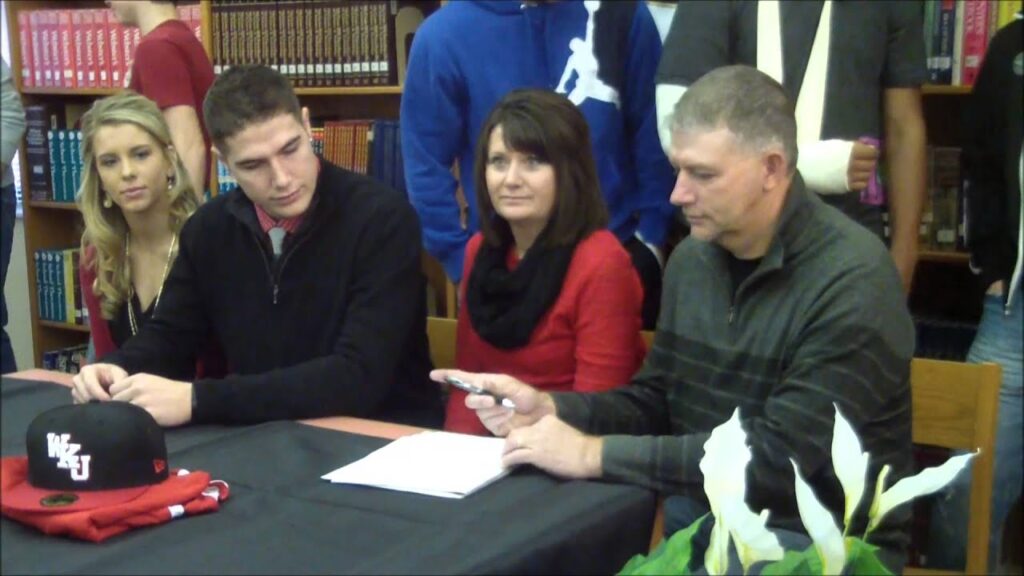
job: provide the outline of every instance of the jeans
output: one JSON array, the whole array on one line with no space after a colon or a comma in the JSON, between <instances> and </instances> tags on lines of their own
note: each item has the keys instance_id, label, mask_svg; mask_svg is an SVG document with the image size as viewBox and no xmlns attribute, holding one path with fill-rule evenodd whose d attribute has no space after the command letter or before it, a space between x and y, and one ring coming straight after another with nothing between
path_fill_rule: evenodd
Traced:
<instances>
[{"instance_id":1,"label":"jeans","mask_svg":"<svg viewBox=\"0 0 1024 576\"><path fill-rule=\"evenodd\" d=\"M12 249L16 210L15 188L13 184L0 188L0 373L6 374L17 370L12 345L6 330L8 316L5 297L2 292L6 285L6 277Z\"/></svg>"},{"instance_id":2,"label":"jeans","mask_svg":"<svg viewBox=\"0 0 1024 576\"><path fill-rule=\"evenodd\" d=\"M1022 453L1022 371L1024 316L1021 288L1018 287L1010 315L1005 315L1002 296L986 294L981 322L967 358L969 363L992 362L1001 365L1002 373L994 454L994 476L989 554L989 569L995 569L1005 520L1015 501L1021 497L1024 460ZM965 472L959 475L937 499L932 512L929 540L928 564L937 568L962 569L965 563L971 475Z\"/></svg>"}]
</instances>

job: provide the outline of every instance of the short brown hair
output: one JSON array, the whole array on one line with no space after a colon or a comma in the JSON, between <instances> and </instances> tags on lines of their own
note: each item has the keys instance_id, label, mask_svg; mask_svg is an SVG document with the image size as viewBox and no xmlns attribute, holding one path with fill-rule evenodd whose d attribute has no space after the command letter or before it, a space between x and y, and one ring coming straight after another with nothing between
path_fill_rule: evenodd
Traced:
<instances>
[{"instance_id":1,"label":"short brown hair","mask_svg":"<svg viewBox=\"0 0 1024 576\"><path fill-rule=\"evenodd\" d=\"M474 163L474 181L480 218L480 228L485 240L493 246L511 245L513 239L508 222L496 214L487 186L485 177L491 132L500 125L506 148L522 153L528 153L553 166L555 172L556 196L551 216L539 240L547 247L572 245L607 226L608 217L592 152L588 125L583 115L565 96L541 89L517 89L509 93L492 109L481 130L476 147Z\"/></svg>"},{"instance_id":2,"label":"short brown hair","mask_svg":"<svg viewBox=\"0 0 1024 576\"><path fill-rule=\"evenodd\" d=\"M232 67L217 77L207 93L203 103L203 114L207 130L214 145L222 152L226 152L225 141L253 123L267 120L282 114L291 114L301 124L303 120L300 104L288 79L268 66L260 65L244 65Z\"/></svg>"},{"instance_id":3,"label":"short brown hair","mask_svg":"<svg viewBox=\"0 0 1024 576\"><path fill-rule=\"evenodd\" d=\"M789 172L795 171L798 158L797 131L793 104L780 84L769 76L753 67L742 65L732 65L714 69L703 76L687 89L674 108L672 130L712 129L724 126L741 142L758 151L773 143L781 145L785 152Z\"/></svg>"}]
</instances>

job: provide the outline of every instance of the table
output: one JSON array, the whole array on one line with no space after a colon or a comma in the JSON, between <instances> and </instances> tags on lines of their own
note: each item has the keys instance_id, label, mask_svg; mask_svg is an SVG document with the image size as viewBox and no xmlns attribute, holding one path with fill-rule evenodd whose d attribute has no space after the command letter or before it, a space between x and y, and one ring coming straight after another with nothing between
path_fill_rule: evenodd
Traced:
<instances>
[{"instance_id":1,"label":"table","mask_svg":"<svg viewBox=\"0 0 1024 576\"><path fill-rule=\"evenodd\" d=\"M419 431L411 427L351 418L327 418L303 422L279 421L249 427L199 426L168 430L167 439L170 466L204 471L231 484L231 497L217 513L180 519L161 526L131 532L98 544L46 536L5 518L0 521L0 573L261 573L453 574L458 573L614 573L633 555L647 550L655 507L655 494L641 488L600 482L559 480L531 468L524 468L460 501L356 486L332 485L318 476L360 458L395 437ZM24 432L32 418L42 410L70 402L66 377L43 371L30 371L4 377L0 389L2 404L2 455L24 455Z\"/></svg>"}]
</instances>

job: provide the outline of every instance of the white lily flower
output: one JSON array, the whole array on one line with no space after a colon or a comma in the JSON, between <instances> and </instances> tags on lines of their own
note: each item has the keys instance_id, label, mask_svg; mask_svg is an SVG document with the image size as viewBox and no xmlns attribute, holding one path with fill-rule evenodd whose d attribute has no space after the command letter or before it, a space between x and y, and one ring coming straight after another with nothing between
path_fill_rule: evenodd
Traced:
<instances>
[{"instance_id":1,"label":"white lily flower","mask_svg":"<svg viewBox=\"0 0 1024 576\"><path fill-rule=\"evenodd\" d=\"M834 403L835 411L834 431L832 441L832 457L833 465L836 475L842 486L845 496L844 527L849 528L851 516L862 499L865 488L868 468L869 454L863 451L859 438L850 424L842 415L837 404Z\"/></svg>"},{"instance_id":2,"label":"white lily flower","mask_svg":"<svg viewBox=\"0 0 1024 576\"><path fill-rule=\"evenodd\" d=\"M716 517L712 530L708 547L705 553L705 568L709 576L721 576L729 573L729 557L728 553L730 536L728 530L720 520L720 517Z\"/></svg>"},{"instance_id":3,"label":"white lily flower","mask_svg":"<svg viewBox=\"0 0 1024 576\"><path fill-rule=\"evenodd\" d=\"M830 512L822 505L813 492L811 488L801 476L795 462L791 459L794 471L796 499L801 520L808 534L811 538L822 561L823 575L837 575L841 573L846 561L846 553L843 535L836 524Z\"/></svg>"},{"instance_id":4,"label":"white lily flower","mask_svg":"<svg viewBox=\"0 0 1024 576\"><path fill-rule=\"evenodd\" d=\"M746 441L746 434L741 425L738 407L729 420L713 429L710 436L704 445L704 456L701 460L699 466L704 478L704 489L716 520L720 515L720 502L738 497L744 499L745 493L746 467L752 456Z\"/></svg>"},{"instance_id":5,"label":"white lily flower","mask_svg":"<svg viewBox=\"0 0 1024 576\"><path fill-rule=\"evenodd\" d=\"M760 515L756 514L741 500L735 500L723 505L722 511L729 527L729 531L736 546L737 552L744 574L748 573L751 566L757 562L781 560L785 553L776 534L767 529L766 524L770 513L767 509L763 510Z\"/></svg>"},{"instance_id":6,"label":"white lily flower","mask_svg":"<svg viewBox=\"0 0 1024 576\"><path fill-rule=\"evenodd\" d=\"M698 465L704 477L704 487L715 521L712 531L710 544L705 554L705 567L709 574L718 575L728 573L728 554L730 533L727 519L722 512L723 504L734 501L744 502L745 496L745 481L746 467L751 458L751 452L746 443L746 434L741 425L738 407L729 420L715 428L704 445L705 454Z\"/></svg>"},{"instance_id":7,"label":"white lily flower","mask_svg":"<svg viewBox=\"0 0 1024 576\"><path fill-rule=\"evenodd\" d=\"M876 490L876 497L871 509L868 532L874 530L880 523L886 514L895 508L915 498L935 492L947 485L966 465L978 452L961 455L951 458L940 466L928 468L913 476L907 477L900 480L887 490L881 490L890 469L888 465L884 466L879 475Z\"/></svg>"},{"instance_id":8,"label":"white lily flower","mask_svg":"<svg viewBox=\"0 0 1024 576\"><path fill-rule=\"evenodd\" d=\"M751 565L762 560L777 560L782 558L784 552L776 536L765 527L768 516L767 509L760 516L749 509L745 502L746 486L746 468L752 457L740 419L737 408L730 419L714 429L704 445L705 454L700 463L700 468L704 476L704 486L715 521L708 549L705 554L705 567L710 575L725 574L729 572L729 543L731 539L735 544L744 572L748 571Z\"/></svg>"}]
</instances>

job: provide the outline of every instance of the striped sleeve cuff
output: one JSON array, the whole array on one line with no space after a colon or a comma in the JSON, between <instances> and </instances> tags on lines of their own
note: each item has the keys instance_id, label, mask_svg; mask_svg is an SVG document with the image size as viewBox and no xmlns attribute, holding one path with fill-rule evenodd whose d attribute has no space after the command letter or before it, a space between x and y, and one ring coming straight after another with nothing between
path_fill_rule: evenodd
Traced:
<instances>
[{"instance_id":1,"label":"striped sleeve cuff","mask_svg":"<svg viewBox=\"0 0 1024 576\"><path fill-rule=\"evenodd\" d=\"M590 411L588 403L581 393L564 392L562 393L552 393L551 395L556 407L556 414L559 419L573 427L585 432L589 429L590 419Z\"/></svg>"},{"instance_id":2,"label":"striped sleeve cuff","mask_svg":"<svg viewBox=\"0 0 1024 576\"><path fill-rule=\"evenodd\" d=\"M678 491L683 484L700 484L703 480L699 467L703 452L703 445L709 436L708 433L678 436L641 436L611 435L604 438L602 454L602 476L607 480L636 484L667 492Z\"/></svg>"}]
</instances>

